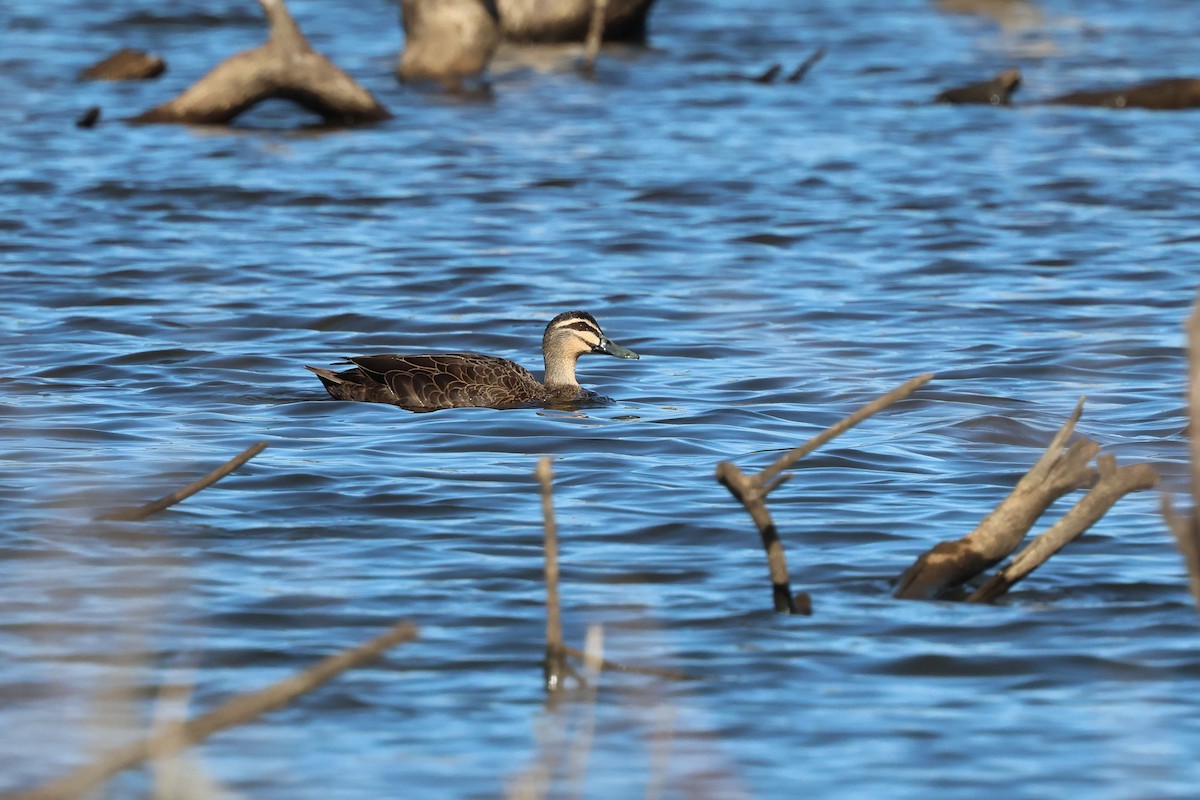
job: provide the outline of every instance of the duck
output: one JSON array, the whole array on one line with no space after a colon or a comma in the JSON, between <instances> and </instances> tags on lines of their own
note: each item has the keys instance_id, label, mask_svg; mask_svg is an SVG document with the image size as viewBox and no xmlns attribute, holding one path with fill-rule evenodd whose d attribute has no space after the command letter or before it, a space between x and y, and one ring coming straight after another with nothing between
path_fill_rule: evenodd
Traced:
<instances>
[{"instance_id":1,"label":"duck","mask_svg":"<svg viewBox=\"0 0 1200 800\"><path fill-rule=\"evenodd\" d=\"M577 359L586 354L601 354L626 359L639 359L640 355L608 338L590 312L570 311L556 315L546 326L542 341L544 376L542 382L520 364L505 358L471 352L426 354L383 354L352 357L334 363L355 365L344 371L306 365L320 380L333 399L397 405L411 411L424 412L450 408L481 407L505 409L538 405L556 407L597 399L601 396L579 385L575 375Z\"/></svg>"}]
</instances>

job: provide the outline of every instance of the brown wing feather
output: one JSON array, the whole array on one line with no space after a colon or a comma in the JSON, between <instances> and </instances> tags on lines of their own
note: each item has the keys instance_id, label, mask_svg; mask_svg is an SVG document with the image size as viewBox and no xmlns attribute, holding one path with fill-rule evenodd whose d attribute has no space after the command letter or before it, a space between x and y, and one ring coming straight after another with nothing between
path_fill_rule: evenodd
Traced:
<instances>
[{"instance_id":1,"label":"brown wing feather","mask_svg":"<svg viewBox=\"0 0 1200 800\"><path fill-rule=\"evenodd\" d=\"M348 360L357 366L364 380L386 388L395 399L389 401L411 409L427 409L478 406L498 407L520 405L544 398L544 388L526 369L507 359L471 353L445 354L385 354L355 357Z\"/></svg>"}]
</instances>

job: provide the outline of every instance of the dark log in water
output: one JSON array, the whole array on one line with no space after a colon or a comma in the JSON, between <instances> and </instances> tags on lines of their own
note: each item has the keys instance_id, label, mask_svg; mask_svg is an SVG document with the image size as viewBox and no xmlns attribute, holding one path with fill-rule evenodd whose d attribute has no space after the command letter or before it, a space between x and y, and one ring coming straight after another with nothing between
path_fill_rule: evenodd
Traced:
<instances>
[{"instance_id":1,"label":"dark log in water","mask_svg":"<svg viewBox=\"0 0 1200 800\"><path fill-rule=\"evenodd\" d=\"M500 40L499 22L494 3L489 0L401 0L401 21L405 34L405 44L396 69L397 77L404 81L436 81L450 91L462 91L464 80L481 76L487 68Z\"/></svg>"},{"instance_id":2,"label":"dark log in water","mask_svg":"<svg viewBox=\"0 0 1200 800\"><path fill-rule=\"evenodd\" d=\"M594 6L594 0L556 0L550 3L543 0L496 0L504 39L519 43L581 43L585 40ZM648 14L655 0L609 0L604 19L605 41L642 43L646 40Z\"/></svg>"},{"instance_id":3,"label":"dark log in water","mask_svg":"<svg viewBox=\"0 0 1200 800\"><path fill-rule=\"evenodd\" d=\"M1176 110L1200 107L1200 79L1188 78L1167 78L1124 88L1072 92L1047 100L1046 104L1122 108L1139 108L1155 110Z\"/></svg>"},{"instance_id":4,"label":"dark log in water","mask_svg":"<svg viewBox=\"0 0 1200 800\"><path fill-rule=\"evenodd\" d=\"M1171 496L1165 492L1162 499L1162 512L1183 556L1188 573L1191 592L1200 611L1200 300L1197 300L1187 324L1189 367L1188 403L1190 422L1188 430L1190 449L1190 488L1192 507L1189 513L1178 514L1174 511Z\"/></svg>"},{"instance_id":5,"label":"dark log in water","mask_svg":"<svg viewBox=\"0 0 1200 800\"><path fill-rule=\"evenodd\" d=\"M177 97L134 118L134 122L155 123L227 124L244 111L267 99L288 99L321 116L327 124L346 125L387 119L390 115L369 92L312 48L294 21L282 0L259 0L269 24L269 39L263 46L236 54L217 65L214 69Z\"/></svg>"},{"instance_id":6,"label":"dark log in water","mask_svg":"<svg viewBox=\"0 0 1200 800\"><path fill-rule=\"evenodd\" d=\"M811 599L806 593L792 594L784 549L765 501L769 493L791 477L780 473L814 450L878 412L898 401L906 398L934 377L925 373L910 380L861 408L800 446L788 452L761 472L753 475L745 475L733 462L723 461L716 466L716 477L746 509L758 529L767 558L772 586L774 610L779 613L811 614Z\"/></svg>"},{"instance_id":7,"label":"dark log in water","mask_svg":"<svg viewBox=\"0 0 1200 800\"><path fill-rule=\"evenodd\" d=\"M1096 458L1101 479L1067 513L1014 557L1012 561L979 589L967 598L967 602L992 602L1007 592L1017 583L1100 520L1121 497L1133 491L1152 488L1158 481L1158 473L1149 464L1140 464L1118 468L1115 457L1106 453Z\"/></svg>"},{"instance_id":8,"label":"dark log in water","mask_svg":"<svg viewBox=\"0 0 1200 800\"><path fill-rule=\"evenodd\" d=\"M1008 69L988 81L979 82L943 91L936 96L934 102L939 103L964 104L981 104L997 106L1010 106L1011 96L1021 84L1021 75L1018 69Z\"/></svg>"},{"instance_id":9,"label":"dark log in water","mask_svg":"<svg viewBox=\"0 0 1200 800\"><path fill-rule=\"evenodd\" d=\"M1082 397L1074 411L1033 467L1023 476L1009 495L968 535L957 541L940 543L921 556L901 576L894 594L900 599L933 599L948 589L956 587L1001 561L1015 551L1028 531L1044 511L1056 500L1069 492L1093 484L1097 474L1088 464L1099 449L1099 444L1082 437L1065 450L1063 448L1082 412L1084 401Z\"/></svg>"},{"instance_id":10,"label":"dark log in water","mask_svg":"<svg viewBox=\"0 0 1200 800\"><path fill-rule=\"evenodd\" d=\"M268 444L265 440L251 446L202 478L189 484L175 492L137 508L114 511L97 518L106 521L139 521L163 510L211 486L237 469L246 462L264 450Z\"/></svg>"},{"instance_id":11,"label":"dark log in water","mask_svg":"<svg viewBox=\"0 0 1200 800\"><path fill-rule=\"evenodd\" d=\"M99 80L114 81L151 79L162 74L166 68L165 60L155 55L131 48L124 48L81 71L78 76L80 80Z\"/></svg>"},{"instance_id":12,"label":"dark log in water","mask_svg":"<svg viewBox=\"0 0 1200 800\"><path fill-rule=\"evenodd\" d=\"M235 696L211 711L188 722L164 726L153 735L112 751L95 762L80 768L62 778L30 791L10 797L9 800L69 800L91 791L116 774L148 760L173 755L204 740L216 732L249 722L267 711L282 707L347 670L374 659L394 645L414 640L418 634L417 628L405 620L367 643L326 658L309 668L257 692Z\"/></svg>"}]
</instances>

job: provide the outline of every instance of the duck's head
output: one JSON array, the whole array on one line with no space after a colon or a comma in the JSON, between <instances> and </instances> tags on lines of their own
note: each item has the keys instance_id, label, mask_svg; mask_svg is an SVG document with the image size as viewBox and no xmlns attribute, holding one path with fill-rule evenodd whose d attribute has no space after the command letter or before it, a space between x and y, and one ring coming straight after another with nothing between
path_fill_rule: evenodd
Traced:
<instances>
[{"instance_id":1,"label":"duck's head","mask_svg":"<svg viewBox=\"0 0 1200 800\"><path fill-rule=\"evenodd\" d=\"M609 355L629 359L639 359L638 354L608 339L594 318L589 313L581 311L571 311L560 314L551 320L547 326L543 338L543 353L546 371L544 382L548 385L576 385L575 374L575 363L581 355L592 353Z\"/></svg>"}]
</instances>

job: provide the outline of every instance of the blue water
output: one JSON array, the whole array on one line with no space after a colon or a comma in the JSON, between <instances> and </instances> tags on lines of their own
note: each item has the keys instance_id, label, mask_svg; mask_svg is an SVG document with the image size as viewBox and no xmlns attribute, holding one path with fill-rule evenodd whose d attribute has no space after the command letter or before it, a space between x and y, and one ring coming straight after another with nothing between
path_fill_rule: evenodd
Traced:
<instances>
[{"instance_id":1,"label":"blue water","mask_svg":"<svg viewBox=\"0 0 1200 800\"><path fill-rule=\"evenodd\" d=\"M1200 636L1181 561L1159 516L1156 492L1133 495L996 607L893 601L889 583L932 543L967 534L1033 462L1082 394L1089 398L1079 430L1127 463L1151 461L1177 490L1186 476L1182 326L1200 280L1200 180L1195 114L1044 108L1034 102L1062 92L1200 71L1190 2L1019 3L1017 22L944 12L935 2L780 3L661 0L652 17L652 50L605 52L593 83L561 67L564 53L503 53L490 102L459 102L402 88L390 74L401 39L392 3L290 3L310 39L396 113L387 124L341 132L294 130L312 120L283 103L258 110L232 131L121 123L183 89L223 57L264 37L254 2L9 0L0 14L0 436L0 792L32 787L139 733L176 707L158 699L163 687L191 687L194 715L412 618L422 636L256 723L219 734L190 755L191 782L254 798L523 796L652 797L1195 797L1200 780ZM330 401L304 366L367 352L481 350L539 367L538 341L550 316L581 307L642 360L583 359L581 380L616 402L579 412L469 409L426 414ZM802 462L770 502L789 554L794 587L813 594L812 618L775 616L761 548L748 516L712 477L720 459L754 470L894 385L927 370L936 381ZM531 471L543 454L554 455L566 638L580 646L588 625L602 625L608 658L689 672L689 683L606 673L598 690L545 709L539 662L544 632L540 504ZM270 448L222 483L143 523L93 523L98 514L172 492L259 439ZM163 54L169 71L153 83L77 84L76 71L125 44ZM1026 78L1015 109L928 105L936 92L1017 65ZM829 53L798 86L739 81L779 60L789 68L822 44ZM103 797L145 796L153 779L144 771L121 775ZM72 121L91 104L105 108L99 128L80 132Z\"/></svg>"}]
</instances>

